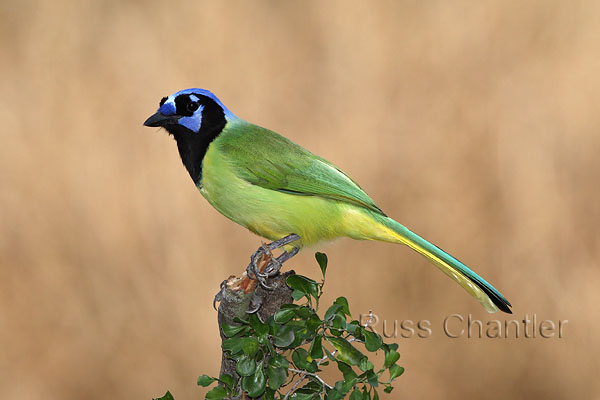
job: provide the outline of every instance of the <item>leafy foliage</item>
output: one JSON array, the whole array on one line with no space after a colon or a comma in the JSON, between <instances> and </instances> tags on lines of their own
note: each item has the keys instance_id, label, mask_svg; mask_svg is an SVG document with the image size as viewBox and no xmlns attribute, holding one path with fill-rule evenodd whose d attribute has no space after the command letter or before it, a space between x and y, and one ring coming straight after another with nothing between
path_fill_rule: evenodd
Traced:
<instances>
[{"instance_id":1,"label":"leafy foliage","mask_svg":"<svg viewBox=\"0 0 600 400\"><path fill-rule=\"evenodd\" d=\"M152 400L175 400L169 391L167 391L164 396L158 398Z\"/></svg>"},{"instance_id":2,"label":"leafy foliage","mask_svg":"<svg viewBox=\"0 0 600 400\"><path fill-rule=\"evenodd\" d=\"M198 385L206 387L214 383L219 384L207 393L205 399L223 399L241 395L239 388L250 398L262 396L266 399L334 400L348 397L352 400L379 399L378 388L389 394L393 390L392 382L404 372L404 368L396 364L400 356L397 350L398 344L385 344L380 335L367 326L361 326L358 320L352 320L347 299L339 296L321 318L318 313L319 301L323 291L328 260L325 254L316 252L315 256L323 275L321 283L300 275L291 275L287 280L288 286L293 289L293 297L297 300L305 299L302 304L285 304L268 320L262 323L256 314L251 314L246 320L237 319L238 326L221 325L225 338L223 348L228 357L236 361L236 371L240 377L222 375L218 378L203 375L198 378ZM323 366L336 366L343 378L330 385L319 376ZM377 370L366 354L379 351L384 351L384 365Z\"/></svg>"}]
</instances>

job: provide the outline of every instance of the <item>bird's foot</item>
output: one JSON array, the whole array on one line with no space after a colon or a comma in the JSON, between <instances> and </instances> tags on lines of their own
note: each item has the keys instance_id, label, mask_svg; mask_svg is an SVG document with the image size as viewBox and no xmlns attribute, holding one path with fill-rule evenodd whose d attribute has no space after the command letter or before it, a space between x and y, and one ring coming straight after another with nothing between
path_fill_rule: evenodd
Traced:
<instances>
[{"instance_id":1,"label":"bird's foot","mask_svg":"<svg viewBox=\"0 0 600 400\"><path fill-rule=\"evenodd\" d=\"M223 293L227 286L228 279L225 280L220 283L220 289L218 293L215 296L213 300L213 307L216 311L217 310L216 305L217 302L221 302L223 298Z\"/></svg>"},{"instance_id":2,"label":"bird's foot","mask_svg":"<svg viewBox=\"0 0 600 400\"><path fill-rule=\"evenodd\" d=\"M289 252L285 251L278 257L273 257L272 251L300 239L300 236L295 234L291 234L283 238L268 244L263 243L251 257L251 261L246 270L248 277L257 281L264 289L272 289L272 287L266 284L267 279L277 275L279 272L283 263L291 258L298 253L299 249L295 248ZM259 264L262 260L266 264L262 270L259 268Z\"/></svg>"},{"instance_id":3,"label":"bird's foot","mask_svg":"<svg viewBox=\"0 0 600 400\"><path fill-rule=\"evenodd\" d=\"M257 312L261 307L263 302L263 297L259 296L255 291L250 302L249 309L245 312L248 314L252 314Z\"/></svg>"}]
</instances>

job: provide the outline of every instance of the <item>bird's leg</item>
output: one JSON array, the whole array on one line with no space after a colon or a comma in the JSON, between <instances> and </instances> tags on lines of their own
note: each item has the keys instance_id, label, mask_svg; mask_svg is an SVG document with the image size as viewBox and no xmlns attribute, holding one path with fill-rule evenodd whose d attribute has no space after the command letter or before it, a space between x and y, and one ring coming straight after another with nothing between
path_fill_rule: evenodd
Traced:
<instances>
[{"instance_id":1,"label":"bird's leg","mask_svg":"<svg viewBox=\"0 0 600 400\"><path fill-rule=\"evenodd\" d=\"M283 263L291 258L298 253L298 249L294 248L291 252L284 251L279 257L273 258L271 251L282 247L301 238L295 234L291 234L283 238L268 244L263 244L251 257L251 261L246 270L249 277L258 281L261 286L267 289L271 289L271 287L266 284L266 279L275 276L279 271ZM258 262L267 257L267 264L265 268L265 272L260 272L258 265Z\"/></svg>"},{"instance_id":2,"label":"bird's leg","mask_svg":"<svg viewBox=\"0 0 600 400\"><path fill-rule=\"evenodd\" d=\"M291 234L283 238L268 244L263 244L250 256L251 261L246 270L246 277L235 278L233 275L221 283L219 293L214 297L213 306L216 310L216 303L224 300L225 293L229 290L236 291L242 289L244 293L248 293L254 289L257 281L262 288L269 290L276 289L266 284L267 280L277 275L281 268L282 264L291 258L299 252L299 248L294 248L289 252L285 251L278 257L273 256L272 251L300 239L300 235ZM261 307L264 299L256 292L254 292L247 313L256 313Z\"/></svg>"},{"instance_id":3,"label":"bird's leg","mask_svg":"<svg viewBox=\"0 0 600 400\"><path fill-rule=\"evenodd\" d=\"M284 246L300 239L300 236L296 234L293 233L291 234L271 243L270 243L266 245L269 250L274 250Z\"/></svg>"},{"instance_id":4,"label":"bird's leg","mask_svg":"<svg viewBox=\"0 0 600 400\"><path fill-rule=\"evenodd\" d=\"M250 263L246 270L248 277L255 280L259 280L260 273L259 262L265 259L269 261L272 256L271 252L266 243L262 243L255 253L252 254L250 258Z\"/></svg>"},{"instance_id":5,"label":"bird's leg","mask_svg":"<svg viewBox=\"0 0 600 400\"><path fill-rule=\"evenodd\" d=\"M293 248L290 252L284 251L280 256L276 258L272 258L263 271L260 275L267 277L272 277L278 274L284 262L290 259L294 256L299 252L299 248Z\"/></svg>"},{"instance_id":6,"label":"bird's leg","mask_svg":"<svg viewBox=\"0 0 600 400\"><path fill-rule=\"evenodd\" d=\"M281 268L283 263L291 258L298 253L299 249L294 247L291 252L284 251L279 257L275 258L271 256L262 272L258 271L258 276L266 279L274 276L278 274ZM276 249L284 246L301 238L297 234L291 234L277 241L271 243L266 246L269 252Z\"/></svg>"}]
</instances>

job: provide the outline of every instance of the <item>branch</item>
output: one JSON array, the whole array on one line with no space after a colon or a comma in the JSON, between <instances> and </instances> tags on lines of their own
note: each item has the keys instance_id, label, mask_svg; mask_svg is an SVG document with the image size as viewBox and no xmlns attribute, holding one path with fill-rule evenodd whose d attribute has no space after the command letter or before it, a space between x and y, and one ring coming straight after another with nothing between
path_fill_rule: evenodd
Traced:
<instances>
[{"instance_id":1,"label":"branch","mask_svg":"<svg viewBox=\"0 0 600 400\"><path fill-rule=\"evenodd\" d=\"M226 339L222 327L223 323L230 325L239 325L234 318L247 319L249 312L256 308L254 304L260 304L257 314L262 321L266 321L284 304L293 303L292 290L286 284L287 277L296 273L293 270L278 275L268 280L271 289L265 289L259 285L244 272L241 277L230 276L221 286L221 290L217 297L220 302L218 309L218 321L220 334L222 342ZM230 374L234 379L234 381L238 381L239 376L236 371L236 362L228 357L223 350L220 374ZM264 256L259 262L259 271L264 270L271 258ZM241 392L239 386L236 391Z\"/></svg>"},{"instance_id":2,"label":"branch","mask_svg":"<svg viewBox=\"0 0 600 400\"><path fill-rule=\"evenodd\" d=\"M299 370L289 367L288 370L296 373L300 374L300 378L294 385L286 394L283 400L287 400L291 394L295 391L301 382L308 376L312 376L318 379L322 385L328 388L328 389L332 389L333 387L325 382L319 375L305 371ZM328 358L328 356L325 356L320 359L316 361L317 367ZM349 342L357 341L356 338L352 338L348 339L348 343ZM330 354L334 355L338 352L335 350Z\"/></svg>"}]
</instances>

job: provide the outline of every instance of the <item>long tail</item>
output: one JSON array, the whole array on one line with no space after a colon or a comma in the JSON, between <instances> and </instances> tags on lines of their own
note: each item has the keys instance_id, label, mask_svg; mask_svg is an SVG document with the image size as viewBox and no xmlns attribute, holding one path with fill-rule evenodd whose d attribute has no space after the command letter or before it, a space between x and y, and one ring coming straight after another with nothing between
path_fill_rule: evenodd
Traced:
<instances>
[{"instance_id":1,"label":"long tail","mask_svg":"<svg viewBox=\"0 0 600 400\"><path fill-rule=\"evenodd\" d=\"M426 257L447 275L458 283L470 294L478 301L479 301L488 312L493 313L499 310L512 314L510 303L502 294L486 281L454 257L444 251L411 231L399 223L390 218L378 216L378 220L385 226L391 230L390 234L399 242L405 244Z\"/></svg>"}]
</instances>

